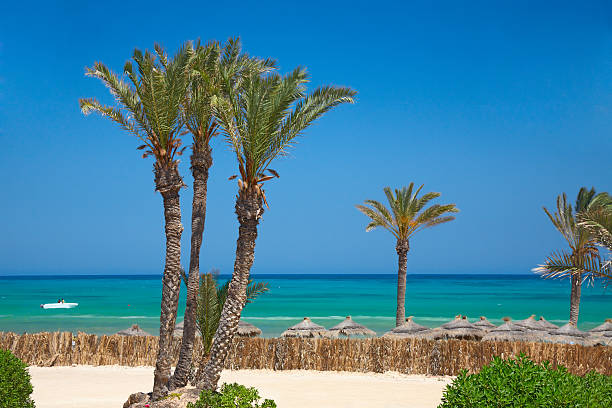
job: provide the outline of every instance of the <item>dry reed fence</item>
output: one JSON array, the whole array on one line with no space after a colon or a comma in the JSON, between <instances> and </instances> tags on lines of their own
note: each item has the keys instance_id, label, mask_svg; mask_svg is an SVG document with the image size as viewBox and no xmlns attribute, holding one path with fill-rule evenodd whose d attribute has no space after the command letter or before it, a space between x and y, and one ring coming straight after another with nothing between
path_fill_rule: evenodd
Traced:
<instances>
[{"instance_id":1,"label":"dry reed fence","mask_svg":"<svg viewBox=\"0 0 612 408\"><path fill-rule=\"evenodd\" d=\"M582 374L592 370L612 376L612 347L585 347L577 345L517 342L483 342L459 340L390 339L386 338L359 339L240 338L234 341L225 367L233 369L262 369L281 370L304 369L327 371L375 372L395 371L408 374L457 375L462 368L474 373L495 356L508 357L515 356L522 352L538 363L547 360L555 366L564 365L573 373ZM0 333L0 349L8 349L28 364L42 366L54 366L78 364L97 365L154 366L158 343L158 337L100 336L82 333L74 337L71 332L61 332L26 334ZM175 363L178 358L180 339L175 337L172 347ZM198 339L193 350L197 356L202 354L202 343Z\"/></svg>"}]
</instances>

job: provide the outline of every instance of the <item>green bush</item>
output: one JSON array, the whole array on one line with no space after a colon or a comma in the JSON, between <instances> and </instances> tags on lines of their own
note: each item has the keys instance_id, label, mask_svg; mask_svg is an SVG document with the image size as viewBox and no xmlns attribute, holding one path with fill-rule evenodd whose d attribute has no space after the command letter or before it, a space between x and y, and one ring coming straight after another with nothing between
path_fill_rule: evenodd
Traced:
<instances>
[{"instance_id":1,"label":"green bush","mask_svg":"<svg viewBox=\"0 0 612 408\"><path fill-rule=\"evenodd\" d=\"M489 365L484 366L479 373L468 375L465 370L446 388L442 401L438 408L520 407L557 408L612 408L612 377L592 372L582 377L569 373L565 367L560 366L556 369L551 368L549 363L537 364L530 360L522 353L517 359L503 360L497 356Z\"/></svg>"},{"instance_id":2,"label":"green bush","mask_svg":"<svg viewBox=\"0 0 612 408\"><path fill-rule=\"evenodd\" d=\"M30 397L33 390L26 364L13 355L9 350L0 350L0 408L31 408L36 407Z\"/></svg>"},{"instance_id":3,"label":"green bush","mask_svg":"<svg viewBox=\"0 0 612 408\"><path fill-rule=\"evenodd\" d=\"M189 403L187 408L277 408L274 401L267 399L260 404L260 397L258 391L254 388L246 388L245 386L234 383L232 384L224 384L221 388L220 392L205 390L201 392L200 397L195 404Z\"/></svg>"}]
</instances>

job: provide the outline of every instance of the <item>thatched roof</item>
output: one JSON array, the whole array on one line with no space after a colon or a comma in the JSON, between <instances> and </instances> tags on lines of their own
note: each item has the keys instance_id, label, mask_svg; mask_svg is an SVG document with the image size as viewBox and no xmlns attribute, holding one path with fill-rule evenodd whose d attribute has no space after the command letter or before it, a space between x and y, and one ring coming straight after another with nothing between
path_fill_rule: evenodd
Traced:
<instances>
[{"instance_id":1,"label":"thatched roof","mask_svg":"<svg viewBox=\"0 0 612 408\"><path fill-rule=\"evenodd\" d=\"M540 318L538 321L539 324L544 328L550 330L558 329L560 327L548 321L542 316L540 316Z\"/></svg>"},{"instance_id":2,"label":"thatched roof","mask_svg":"<svg viewBox=\"0 0 612 408\"><path fill-rule=\"evenodd\" d=\"M260 329L253 325L249 323L242 320L240 320L238 326L237 330L236 335L242 337L255 337L261 335L262 331Z\"/></svg>"},{"instance_id":3,"label":"thatched roof","mask_svg":"<svg viewBox=\"0 0 612 408\"><path fill-rule=\"evenodd\" d=\"M594 328L589 331L591 333L610 332L611 336L612 334L612 319L606 319L604 323Z\"/></svg>"},{"instance_id":4,"label":"thatched roof","mask_svg":"<svg viewBox=\"0 0 612 408\"><path fill-rule=\"evenodd\" d=\"M531 315L529 318L516 322L516 325L520 326L526 329L536 331L543 331L548 330L542 326L539 322L535 320L535 315Z\"/></svg>"},{"instance_id":5,"label":"thatched roof","mask_svg":"<svg viewBox=\"0 0 612 408\"><path fill-rule=\"evenodd\" d=\"M133 324L130 328L119 331L115 334L121 335L128 336L151 336L151 334L141 329L137 324Z\"/></svg>"},{"instance_id":6,"label":"thatched roof","mask_svg":"<svg viewBox=\"0 0 612 408\"><path fill-rule=\"evenodd\" d=\"M571 323L567 323L567 324L563 326L558 329L550 331L549 333L554 336L560 336L558 335L565 336L576 337L583 338L588 337L588 333L583 332L578 329L575 325Z\"/></svg>"},{"instance_id":7,"label":"thatched roof","mask_svg":"<svg viewBox=\"0 0 612 408\"><path fill-rule=\"evenodd\" d=\"M428 328L424 326L418 324L413 321L413 316L411 316L405 319L407 320L402 325L398 326L391 330L391 332L396 333L413 333L425 330L429 329Z\"/></svg>"},{"instance_id":8,"label":"thatched roof","mask_svg":"<svg viewBox=\"0 0 612 408\"><path fill-rule=\"evenodd\" d=\"M376 332L373 331L362 325L357 323L352 320L351 316L347 316L345 320L329 329L329 332L335 332L339 335L350 337L351 336L376 336Z\"/></svg>"},{"instance_id":9,"label":"thatched roof","mask_svg":"<svg viewBox=\"0 0 612 408\"><path fill-rule=\"evenodd\" d=\"M173 336L176 337L182 337L183 335L184 325L184 321L178 322L180 323L175 324L175 328L173 332ZM201 335L200 331L197 329L196 328L195 335L198 337L202 336Z\"/></svg>"},{"instance_id":10,"label":"thatched roof","mask_svg":"<svg viewBox=\"0 0 612 408\"><path fill-rule=\"evenodd\" d=\"M289 328L280 335L283 337L324 337L329 336L330 333L327 332L323 326L314 323L306 316L301 322Z\"/></svg>"},{"instance_id":11,"label":"thatched roof","mask_svg":"<svg viewBox=\"0 0 612 408\"><path fill-rule=\"evenodd\" d=\"M440 329L435 335L437 339L451 339L480 340L484 335L485 333L483 329L475 326L467 320L466 316L458 315L451 321L442 325L439 329Z\"/></svg>"},{"instance_id":12,"label":"thatched roof","mask_svg":"<svg viewBox=\"0 0 612 408\"><path fill-rule=\"evenodd\" d=\"M529 332L528 330L512 322L511 322L510 318L504 318L505 323L491 330L483 336L482 341L528 341L533 340L533 336Z\"/></svg>"},{"instance_id":13,"label":"thatched roof","mask_svg":"<svg viewBox=\"0 0 612 408\"><path fill-rule=\"evenodd\" d=\"M480 319L474 323L472 324L475 326L482 329L483 330L487 330L487 331L496 327L497 327L489 321L487 319L485 316L480 316Z\"/></svg>"}]
</instances>

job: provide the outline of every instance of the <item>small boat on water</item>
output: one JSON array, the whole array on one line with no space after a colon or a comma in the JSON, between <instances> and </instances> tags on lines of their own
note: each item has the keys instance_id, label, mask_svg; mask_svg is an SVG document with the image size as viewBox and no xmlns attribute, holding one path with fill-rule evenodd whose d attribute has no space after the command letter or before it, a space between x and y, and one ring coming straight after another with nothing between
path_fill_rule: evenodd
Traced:
<instances>
[{"instance_id":1,"label":"small boat on water","mask_svg":"<svg viewBox=\"0 0 612 408\"><path fill-rule=\"evenodd\" d=\"M74 308L78 306L78 303L64 303L59 302L55 303L41 304L40 307L44 309L67 309Z\"/></svg>"}]
</instances>

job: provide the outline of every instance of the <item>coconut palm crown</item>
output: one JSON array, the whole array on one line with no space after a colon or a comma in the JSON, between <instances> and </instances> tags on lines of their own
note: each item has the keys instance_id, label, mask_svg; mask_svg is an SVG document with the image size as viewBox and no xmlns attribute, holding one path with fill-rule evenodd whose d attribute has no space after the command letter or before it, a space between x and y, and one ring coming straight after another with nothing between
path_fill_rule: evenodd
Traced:
<instances>
[{"instance_id":1,"label":"coconut palm crown","mask_svg":"<svg viewBox=\"0 0 612 408\"><path fill-rule=\"evenodd\" d=\"M365 230L370 231L378 227L386 229L392 233L396 239L396 251L398 255L398 275L397 294L396 327L405 323L405 298L406 286L407 254L409 250L409 239L418 231L454 220L454 216L449 214L460 212L453 203L444 205L436 204L427 207L428 203L442 194L435 192L426 193L419 197L423 184L415 190L413 181L406 187L392 191L389 187L383 188L390 208L375 200L366 200L364 205L357 205L356 208L371 219Z\"/></svg>"},{"instance_id":2,"label":"coconut palm crown","mask_svg":"<svg viewBox=\"0 0 612 408\"><path fill-rule=\"evenodd\" d=\"M330 86L321 87L306 96L306 85L309 76L304 68L297 68L292 72L284 76L274 73L263 75L252 74L246 77L240 85L240 92L228 88L233 85L227 80L222 84L229 96L218 104L217 115L221 123L228 142L236 155L240 178L238 182L240 189L254 189L265 199L262 188L264 182L278 176L277 172L269 168L272 161L277 157L286 155L288 149L295 145L297 137L317 119L334 107L343 103L353 103L356 92L349 88Z\"/></svg>"},{"instance_id":3,"label":"coconut palm crown","mask_svg":"<svg viewBox=\"0 0 612 408\"><path fill-rule=\"evenodd\" d=\"M563 278L577 275L592 280L602 277L606 286L612 282L611 261L602 262L597 246L605 248L610 252L612 248L612 197L607 193L594 194L594 190L589 191L582 187L579 193L576 206L576 213L572 216L572 208L567 203L565 193L557 198L557 211L552 214L545 209L547 214L555 226L568 241L571 251L555 251L546 259L545 263L534 270L546 278Z\"/></svg>"},{"instance_id":4,"label":"coconut palm crown","mask_svg":"<svg viewBox=\"0 0 612 408\"><path fill-rule=\"evenodd\" d=\"M153 398L157 399L167 394L171 360L170 348L178 304L180 284L181 237L183 229L181 218L179 191L184 185L178 170L178 158L184 150L181 146L181 130L183 126L183 118L181 114L181 105L185 98L189 78L187 71L193 56L192 46L188 43L179 50L171 60L159 45L155 45L155 52L134 50L132 60L125 63L123 71L128 80L121 78L102 63L96 62L93 67L86 69L86 75L100 79L110 91L116 102L115 106L104 105L94 98L79 99L80 109L85 115L95 112L119 124L121 128L138 137L144 143L137 149L144 150L143 159L151 155L155 158L154 169L156 190L160 192L163 198L165 222L166 246L166 255L162 289L159 344L154 377Z\"/></svg>"},{"instance_id":5,"label":"coconut palm crown","mask_svg":"<svg viewBox=\"0 0 612 408\"><path fill-rule=\"evenodd\" d=\"M86 76L100 79L115 98L116 106L104 105L94 98L83 98L79 100L81 110L85 115L95 112L110 119L120 125L121 128L135 135L144 143L137 148L144 151L143 158L153 155L157 165L163 168L173 167L176 163L176 156L180 156L183 151L180 134L183 124L181 113L181 106L186 93L188 78L186 71L192 56L192 47L188 44L179 50L170 61L160 45L155 44L155 52L135 50L131 60L125 63L123 71L129 82L121 78L101 62L97 62L91 67L86 69ZM136 63L136 71L132 63Z\"/></svg>"},{"instance_id":6,"label":"coconut palm crown","mask_svg":"<svg viewBox=\"0 0 612 408\"><path fill-rule=\"evenodd\" d=\"M196 376L196 387L212 390L216 388L224 362L237 329L241 313L246 301L246 293L250 270L253 264L258 223L264 212L263 205L266 199L262 184L278 176L277 172L269 167L275 158L285 155L288 149L295 144L296 138L318 118L338 104L354 102L356 92L348 87L323 86L306 95L307 72L302 68L298 68L283 77L275 72L262 75L253 73L245 77L237 87L233 87L229 80L222 83L222 96L216 104L215 112L228 142L237 157L239 177L235 209L239 224L234 270L209 356Z\"/></svg>"},{"instance_id":7,"label":"coconut palm crown","mask_svg":"<svg viewBox=\"0 0 612 408\"><path fill-rule=\"evenodd\" d=\"M399 242L408 241L417 231L454 220L455 217L447 214L460 212L454 204L441 205L437 203L425 209L428 203L442 194L435 192L431 192L418 197L423 185L414 191L414 185L412 181L409 186L393 191L389 187L385 187L384 191L389 204L389 210L380 202L373 200L366 200L365 205L356 205L359 210L372 220L365 228L368 232L378 227L383 227L392 233Z\"/></svg>"}]
</instances>

